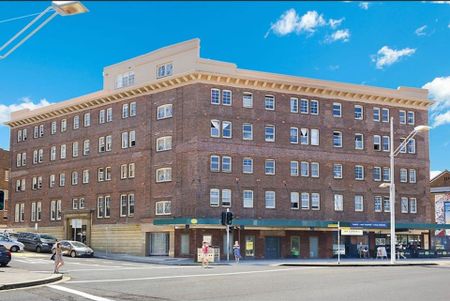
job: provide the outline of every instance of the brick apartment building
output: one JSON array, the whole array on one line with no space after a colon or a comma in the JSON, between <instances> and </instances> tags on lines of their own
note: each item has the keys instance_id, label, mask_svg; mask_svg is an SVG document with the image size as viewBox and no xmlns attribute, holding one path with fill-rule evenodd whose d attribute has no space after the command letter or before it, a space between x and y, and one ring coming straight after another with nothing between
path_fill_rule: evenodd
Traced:
<instances>
[{"instance_id":1,"label":"brick apartment building","mask_svg":"<svg viewBox=\"0 0 450 301\"><path fill-rule=\"evenodd\" d=\"M438 175L431 179L430 183L431 195L431 199L435 204L435 219L437 224L444 225L450 225L450 173L447 169ZM450 229L444 229L439 229L435 231L435 246L437 250L443 250L450 251Z\"/></svg>"},{"instance_id":2,"label":"brick apartment building","mask_svg":"<svg viewBox=\"0 0 450 301\"><path fill-rule=\"evenodd\" d=\"M8 199L9 195L8 190L9 186L10 164L10 160L9 151L0 149L0 230L2 227L6 227L8 214Z\"/></svg>"},{"instance_id":3,"label":"brick apartment building","mask_svg":"<svg viewBox=\"0 0 450 301\"><path fill-rule=\"evenodd\" d=\"M362 236L345 236L346 255L355 255L357 244L367 245L372 253L376 246L389 243L389 189L379 188L379 184L389 180L389 148L400 143L417 125L427 125L429 101L426 90L404 87L395 90L237 69L235 64L200 58L200 40L195 39L158 50L105 68L103 90L35 110L14 112L8 124L11 128L11 225L18 230L34 230L53 234L59 237L87 241L94 249L145 255L194 256L202 241L207 240L224 251L224 226L220 225L220 213L228 207L234 214L232 241L239 239L245 258L267 258L297 256L304 258L330 257L337 242L335 228L329 227L337 221L363 230ZM406 243L414 242L427 249L430 244L430 226L434 221L434 207L429 196L429 140L427 133L419 133L397 158L395 174L397 186L396 216L399 239ZM389 116L394 116L395 141L389 141Z\"/></svg>"}]
</instances>

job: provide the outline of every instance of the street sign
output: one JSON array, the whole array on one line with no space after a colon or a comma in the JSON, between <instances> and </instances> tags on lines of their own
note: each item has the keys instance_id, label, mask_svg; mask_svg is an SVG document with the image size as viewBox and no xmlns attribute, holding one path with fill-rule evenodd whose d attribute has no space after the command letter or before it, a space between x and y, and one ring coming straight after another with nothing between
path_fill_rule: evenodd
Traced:
<instances>
[{"instance_id":1,"label":"street sign","mask_svg":"<svg viewBox=\"0 0 450 301\"><path fill-rule=\"evenodd\" d=\"M334 228L338 227L338 224L328 224L328 227L332 228L330 227L336 227Z\"/></svg>"},{"instance_id":2,"label":"street sign","mask_svg":"<svg viewBox=\"0 0 450 301\"><path fill-rule=\"evenodd\" d=\"M359 229L355 229L347 228L346 229L342 228L341 233L341 235L354 236L362 236L363 234L363 230Z\"/></svg>"},{"instance_id":3,"label":"street sign","mask_svg":"<svg viewBox=\"0 0 450 301\"><path fill-rule=\"evenodd\" d=\"M194 218L193 219L192 218L190 222L192 223L190 224L197 224L198 222L198 220Z\"/></svg>"}]
</instances>

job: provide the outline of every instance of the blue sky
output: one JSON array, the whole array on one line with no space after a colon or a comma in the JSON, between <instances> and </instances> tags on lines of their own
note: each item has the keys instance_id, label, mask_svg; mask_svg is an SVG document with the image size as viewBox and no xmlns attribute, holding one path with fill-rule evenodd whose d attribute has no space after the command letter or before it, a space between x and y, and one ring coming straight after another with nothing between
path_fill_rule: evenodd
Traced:
<instances>
[{"instance_id":1,"label":"blue sky","mask_svg":"<svg viewBox=\"0 0 450 301\"><path fill-rule=\"evenodd\" d=\"M436 125L430 132L430 158L432 171L450 169L450 71L450 1L437 1L444 3L426 2L372 2L230 2L84 2L90 12L83 15L56 18L6 59L0 61L0 121L5 122L10 111L22 107L33 107L61 101L102 89L102 67L172 44L196 37L201 39L201 57L236 63L241 68L391 88L400 86L427 87L436 104L430 112L430 124ZM34 17L5 22L7 19L36 13L46 8L51 2L2 2L0 4L0 44L4 43ZM9 149L9 132L7 127L0 125L0 147Z\"/></svg>"}]
</instances>

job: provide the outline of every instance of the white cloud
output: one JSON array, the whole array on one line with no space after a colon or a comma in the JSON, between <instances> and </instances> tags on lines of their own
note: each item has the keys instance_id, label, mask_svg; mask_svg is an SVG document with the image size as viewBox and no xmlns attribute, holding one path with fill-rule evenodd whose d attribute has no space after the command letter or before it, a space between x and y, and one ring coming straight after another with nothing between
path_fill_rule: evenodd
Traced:
<instances>
[{"instance_id":1,"label":"white cloud","mask_svg":"<svg viewBox=\"0 0 450 301\"><path fill-rule=\"evenodd\" d=\"M290 9L282 14L278 21L270 27L269 31L266 33L266 37L268 35L271 30L276 34L281 36L286 35L293 32L296 28L299 20L299 17L296 12L295 9Z\"/></svg>"},{"instance_id":2,"label":"white cloud","mask_svg":"<svg viewBox=\"0 0 450 301\"><path fill-rule=\"evenodd\" d=\"M449 4L450 6L450 1L431 1L432 3L439 4Z\"/></svg>"},{"instance_id":3,"label":"white cloud","mask_svg":"<svg viewBox=\"0 0 450 301\"><path fill-rule=\"evenodd\" d=\"M350 37L350 32L348 29L344 29L342 30L338 30L326 39L326 42L330 43L341 40L344 42L348 42Z\"/></svg>"},{"instance_id":4,"label":"white cloud","mask_svg":"<svg viewBox=\"0 0 450 301\"><path fill-rule=\"evenodd\" d=\"M10 113L16 111L24 109L28 109L33 110L42 107L47 106L51 104L45 99L41 99L39 102L35 103L28 97L23 97L19 100L20 102L16 104L5 105L1 104L0 105L0 123L2 124L7 121L10 120Z\"/></svg>"},{"instance_id":5,"label":"white cloud","mask_svg":"<svg viewBox=\"0 0 450 301\"><path fill-rule=\"evenodd\" d=\"M427 25L424 25L420 27L415 30L415 34L418 36L424 36L428 33L426 33Z\"/></svg>"},{"instance_id":6,"label":"white cloud","mask_svg":"<svg viewBox=\"0 0 450 301\"><path fill-rule=\"evenodd\" d=\"M332 29L334 29L341 25L341 24L345 19L346 18L342 18L340 19L329 19L328 23Z\"/></svg>"},{"instance_id":7,"label":"white cloud","mask_svg":"<svg viewBox=\"0 0 450 301\"><path fill-rule=\"evenodd\" d=\"M364 10L368 10L369 6L369 2L360 2L359 5L360 8Z\"/></svg>"},{"instance_id":8,"label":"white cloud","mask_svg":"<svg viewBox=\"0 0 450 301\"><path fill-rule=\"evenodd\" d=\"M442 172L440 171L430 171L430 180L434 178Z\"/></svg>"},{"instance_id":9,"label":"white cloud","mask_svg":"<svg viewBox=\"0 0 450 301\"><path fill-rule=\"evenodd\" d=\"M379 69L383 69L383 67L391 65L395 63L400 60L401 57L406 56L410 56L416 52L416 49L406 48L399 50L392 49L387 46L383 46L379 51L378 49L377 55L372 56L372 61L376 62L376 68Z\"/></svg>"},{"instance_id":10,"label":"white cloud","mask_svg":"<svg viewBox=\"0 0 450 301\"><path fill-rule=\"evenodd\" d=\"M332 71L335 71L339 69L340 67L340 65L329 65L329 69Z\"/></svg>"},{"instance_id":11,"label":"white cloud","mask_svg":"<svg viewBox=\"0 0 450 301\"><path fill-rule=\"evenodd\" d=\"M450 30L450 24L449 22L448 27Z\"/></svg>"},{"instance_id":12,"label":"white cloud","mask_svg":"<svg viewBox=\"0 0 450 301\"><path fill-rule=\"evenodd\" d=\"M429 90L429 94L430 98L434 100L435 102L432 107L432 111L436 112L450 107L450 76L445 77L437 77L430 82L426 83L422 88Z\"/></svg>"},{"instance_id":13,"label":"white cloud","mask_svg":"<svg viewBox=\"0 0 450 301\"><path fill-rule=\"evenodd\" d=\"M450 110L444 113L440 113L436 114L432 117L433 121L432 126L434 128L442 125L449 124L450 124Z\"/></svg>"},{"instance_id":14,"label":"white cloud","mask_svg":"<svg viewBox=\"0 0 450 301\"><path fill-rule=\"evenodd\" d=\"M323 15L319 15L316 11L308 11L306 14L301 17L300 21L297 26L297 29L299 32L304 31L311 33L314 33L317 28L318 27L326 25L326 21L324 20Z\"/></svg>"}]
</instances>

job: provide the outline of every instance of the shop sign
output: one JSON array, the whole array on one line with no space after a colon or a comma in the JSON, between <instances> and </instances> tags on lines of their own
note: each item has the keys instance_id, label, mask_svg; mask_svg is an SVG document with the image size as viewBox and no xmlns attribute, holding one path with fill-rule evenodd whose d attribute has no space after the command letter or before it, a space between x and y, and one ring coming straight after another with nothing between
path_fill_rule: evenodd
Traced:
<instances>
[{"instance_id":1,"label":"shop sign","mask_svg":"<svg viewBox=\"0 0 450 301\"><path fill-rule=\"evenodd\" d=\"M349 224L352 226L350 227L355 227L372 228L387 228L388 226L388 224L386 223L375 223L357 222L353 222Z\"/></svg>"},{"instance_id":2,"label":"shop sign","mask_svg":"<svg viewBox=\"0 0 450 301\"><path fill-rule=\"evenodd\" d=\"M362 236L363 234L363 230L359 229L352 229L348 228L350 229L342 229L341 231L341 235L356 236Z\"/></svg>"}]
</instances>

